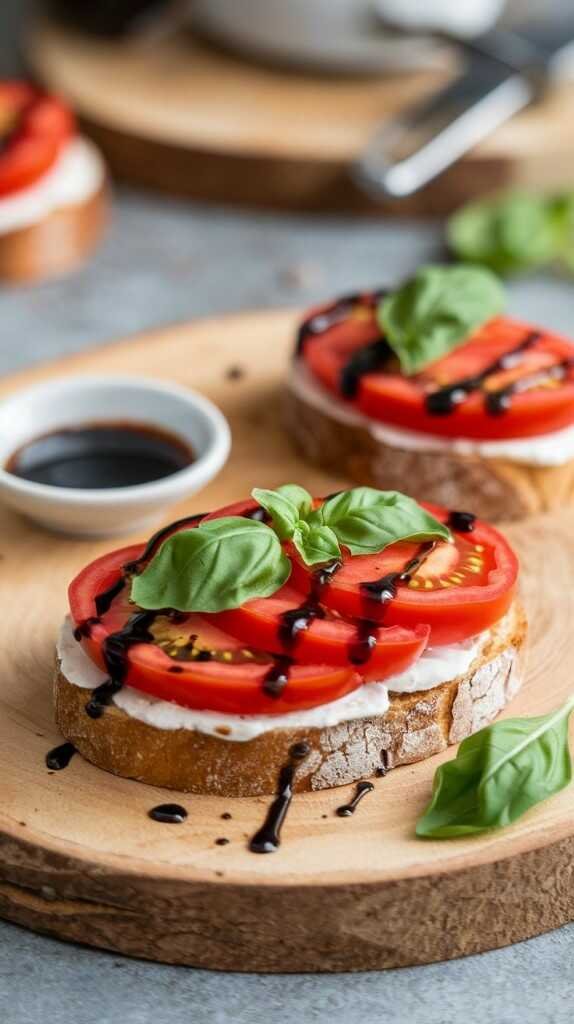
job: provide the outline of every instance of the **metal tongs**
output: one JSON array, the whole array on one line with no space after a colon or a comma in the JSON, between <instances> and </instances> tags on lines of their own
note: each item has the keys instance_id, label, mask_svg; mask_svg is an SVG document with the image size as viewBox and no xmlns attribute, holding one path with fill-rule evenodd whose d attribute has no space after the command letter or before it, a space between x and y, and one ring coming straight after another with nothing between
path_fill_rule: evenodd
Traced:
<instances>
[{"instance_id":1,"label":"metal tongs","mask_svg":"<svg viewBox=\"0 0 574 1024\"><path fill-rule=\"evenodd\" d=\"M463 39L441 36L461 47L469 59L464 72L428 99L411 107L377 132L352 168L353 178L374 198L403 198L417 192L517 113L542 97L556 75L568 49L574 47L574 18L570 18L559 23L539 24L520 32L494 28L475 38Z\"/></svg>"}]
</instances>

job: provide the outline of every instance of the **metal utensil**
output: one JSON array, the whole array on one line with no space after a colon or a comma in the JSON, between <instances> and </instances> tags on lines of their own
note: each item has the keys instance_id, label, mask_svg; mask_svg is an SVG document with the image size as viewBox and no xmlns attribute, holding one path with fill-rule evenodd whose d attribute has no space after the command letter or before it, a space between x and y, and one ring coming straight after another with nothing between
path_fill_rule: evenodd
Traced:
<instances>
[{"instance_id":1,"label":"metal utensil","mask_svg":"<svg viewBox=\"0 0 574 1024\"><path fill-rule=\"evenodd\" d=\"M428 99L409 108L377 133L352 168L353 178L374 198L402 198L417 192L518 112L541 97L558 72L558 66L566 58L569 48L574 48L574 17L562 21L535 25L519 32L493 29L474 39L452 40L464 48L470 60L463 73Z\"/></svg>"}]
</instances>

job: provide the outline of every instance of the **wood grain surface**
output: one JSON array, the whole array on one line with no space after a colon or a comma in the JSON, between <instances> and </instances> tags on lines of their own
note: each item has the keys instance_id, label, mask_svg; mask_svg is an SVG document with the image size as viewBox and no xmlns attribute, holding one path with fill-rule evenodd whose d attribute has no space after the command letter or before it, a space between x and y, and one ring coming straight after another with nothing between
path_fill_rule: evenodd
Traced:
<instances>
[{"instance_id":1,"label":"wood grain surface","mask_svg":"<svg viewBox=\"0 0 574 1024\"><path fill-rule=\"evenodd\" d=\"M304 210L337 209L366 213L435 215L451 211L468 199L489 190L514 185L542 187L565 184L574 155L574 137L570 129L574 104L574 83L558 86L543 102L514 119L427 188L408 200L381 204L368 199L350 180L348 168L379 125L438 87L451 72L428 71L387 77L352 78L297 73L247 62L214 49L184 32L151 47L88 39L44 22L31 31L27 49L30 66L47 85L64 94L75 106L89 130L104 151L114 172L132 182L198 198Z\"/></svg>"},{"instance_id":2,"label":"wood grain surface","mask_svg":"<svg viewBox=\"0 0 574 1024\"><path fill-rule=\"evenodd\" d=\"M429 798L433 774L444 755L388 773L351 819L336 818L335 809L351 795L352 787L297 795L286 823L279 852L264 857L248 853L246 841L263 820L268 799L179 796L106 774L76 756L63 772L49 773L44 754L60 740L54 726L51 692L55 634L66 607L66 585L72 574L110 544L50 536L3 509L0 513L0 865L0 915L36 930L150 959L222 969L276 971L375 969L451 958L524 939L573 919L574 787L564 791L504 831L473 840L421 841L414 837L414 822ZM255 484L297 480L320 493L346 482L313 470L299 460L280 426L281 379L290 348L296 314L279 312L225 318L162 330L2 381L0 394L61 373L130 372L177 380L200 389L219 403L231 421L234 443L230 464L188 508L198 510L244 495ZM573 691L571 628L574 609L574 528L570 512L513 525L508 532L522 557L523 595L531 622L528 677L510 713L539 714L553 708ZM183 825L161 825L147 818L150 807L175 797L187 807L190 816Z\"/></svg>"}]
</instances>

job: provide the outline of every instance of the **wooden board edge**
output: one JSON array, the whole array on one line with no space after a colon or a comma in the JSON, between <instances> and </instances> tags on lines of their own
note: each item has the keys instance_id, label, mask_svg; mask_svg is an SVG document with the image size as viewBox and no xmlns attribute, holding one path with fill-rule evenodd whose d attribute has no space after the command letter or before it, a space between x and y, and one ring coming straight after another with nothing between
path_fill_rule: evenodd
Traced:
<instances>
[{"instance_id":1,"label":"wooden board edge","mask_svg":"<svg viewBox=\"0 0 574 1024\"><path fill-rule=\"evenodd\" d=\"M0 917L55 937L150 960L222 970L270 972L343 971L377 970L447 960L497 948L544 933L574 920L574 838L569 838L516 858L417 880L407 879L382 885L349 883L334 890L329 886L302 887L303 894L275 884L266 889L264 900L258 887L239 885L214 877L218 885L167 879L160 886L152 876L134 876L131 871L106 872L99 864L89 869L73 856L41 852L26 842L0 841ZM276 942L276 921L283 921L281 942ZM300 942L303 930L308 941Z\"/></svg>"}]
</instances>

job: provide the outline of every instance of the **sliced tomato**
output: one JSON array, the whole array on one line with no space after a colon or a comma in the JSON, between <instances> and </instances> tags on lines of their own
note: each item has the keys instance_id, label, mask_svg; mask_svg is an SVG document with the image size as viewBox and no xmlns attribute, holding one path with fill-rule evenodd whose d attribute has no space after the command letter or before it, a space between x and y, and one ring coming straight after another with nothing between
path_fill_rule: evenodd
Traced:
<instances>
[{"instance_id":1,"label":"sliced tomato","mask_svg":"<svg viewBox=\"0 0 574 1024\"><path fill-rule=\"evenodd\" d=\"M429 644L433 646L454 643L478 634L500 620L509 608L515 595L518 570L517 558L502 534L478 519L471 533L454 533L454 544L440 542L406 581L393 580L392 574L401 573L412 559L422 552L422 545L410 543L396 543L379 554L351 557L344 553L342 566L321 590L321 603L349 618L363 617L391 626L413 629L420 623L430 626ZM312 585L312 572L293 551L292 584L303 590ZM395 597L386 601L376 587L364 587L390 575L385 591L394 591ZM427 504L426 507L444 523L448 517L447 511Z\"/></svg>"},{"instance_id":2,"label":"sliced tomato","mask_svg":"<svg viewBox=\"0 0 574 1024\"><path fill-rule=\"evenodd\" d=\"M503 355L509 352L534 332L532 327L501 316L492 320L473 335L469 341L413 377L402 376L395 361L375 372L367 373L360 377L352 404L371 418L408 429L439 436L490 439L534 436L554 431L574 423L574 365L568 368L563 380L546 379L513 396L507 409L499 415L489 414L485 404L486 393L505 387L520 378L531 377L549 366L574 359L574 345L564 337L541 331L536 343L524 351L513 367L492 374L448 414L438 415L427 411L426 396L438 389L478 375ZM349 319L309 339L303 350L303 358L312 372L325 387L341 397L341 376L349 361L362 347L381 336L373 309L366 308L364 320Z\"/></svg>"},{"instance_id":3,"label":"sliced tomato","mask_svg":"<svg viewBox=\"0 0 574 1024\"><path fill-rule=\"evenodd\" d=\"M426 646L430 630L426 625L417 625L414 629L377 627L367 622L354 622L348 621L310 600L288 584L271 597L249 601L240 608L220 613L216 618L219 624L246 643L257 645L278 654L289 654L303 662L319 662L342 666L355 665L365 680L382 680L405 670L419 657Z\"/></svg>"},{"instance_id":4,"label":"sliced tomato","mask_svg":"<svg viewBox=\"0 0 574 1024\"><path fill-rule=\"evenodd\" d=\"M48 171L56 161L63 146L74 132L74 118L68 107L56 97L44 94L27 83L12 81L0 82L0 196L8 195L32 185Z\"/></svg>"},{"instance_id":5,"label":"sliced tomato","mask_svg":"<svg viewBox=\"0 0 574 1024\"><path fill-rule=\"evenodd\" d=\"M192 614L173 617L160 613L149 628L153 642L137 643L127 649L125 682L135 688L156 697L195 709L238 714L277 714L314 707L337 699L357 688L363 681L351 664L340 666L321 664L282 664L264 651L250 647L218 626L218 616ZM74 580L68 590L73 621L79 626L87 622L92 623L81 641L90 658L102 668L106 668L105 650L107 638L119 632L138 609L129 602L128 586L114 598L109 609L98 616L95 597L114 585L121 577L123 567L137 559L143 551L141 545L122 549L106 555L87 566ZM287 674L287 682L278 695L270 696L269 680Z\"/></svg>"}]
</instances>

